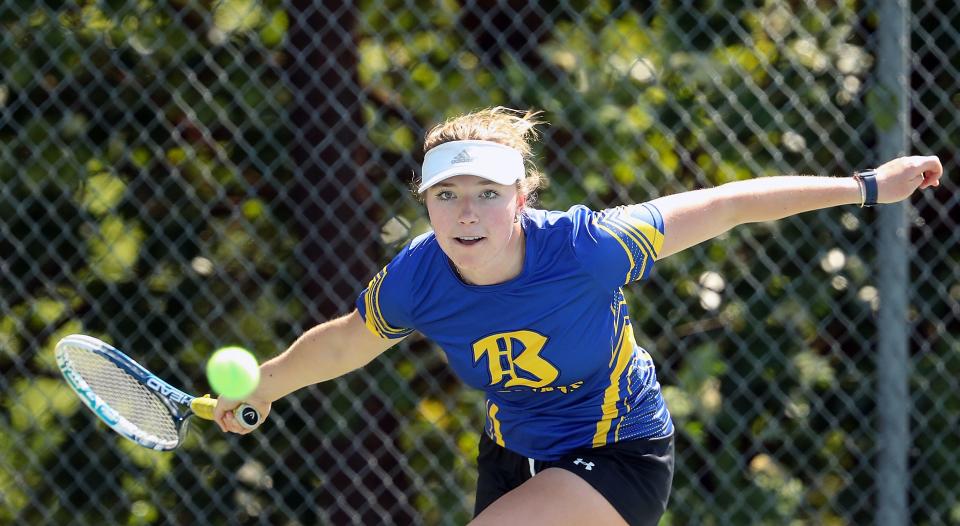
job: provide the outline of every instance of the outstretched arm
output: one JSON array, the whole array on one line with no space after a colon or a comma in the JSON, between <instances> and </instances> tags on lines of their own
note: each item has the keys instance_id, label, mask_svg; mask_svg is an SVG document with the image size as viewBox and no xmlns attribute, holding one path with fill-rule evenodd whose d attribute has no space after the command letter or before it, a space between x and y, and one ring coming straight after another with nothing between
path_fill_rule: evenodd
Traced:
<instances>
[{"instance_id":1,"label":"outstretched arm","mask_svg":"<svg viewBox=\"0 0 960 526\"><path fill-rule=\"evenodd\" d=\"M300 388L344 375L367 364L401 340L380 338L368 330L359 312L355 310L350 314L318 325L305 332L283 353L260 365L261 378L257 389L244 400L258 410L264 418L269 414L272 402ZM230 413L241 402L220 397L214 412L215 420L222 430L245 434L252 431L240 426Z\"/></svg>"},{"instance_id":2,"label":"outstretched arm","mask_svg":"<svg viewBox=\"0 0 960 526\"><path fill-rule=\"evenodd\" d=\"M663 245L659 255L661 259L712 238L740 224L775 220L808 211L846 204L860 204L860 189L856 180L851 177L844 178L811 176L776 176L729 183L713 188L686 192L656 199L651 201L663 215L665 236ZM895 159L877 168L878 203L893 203L909 197L915 190L938 185L943 169L937 156L914 156Z\"/></svg>"}]
</instances>

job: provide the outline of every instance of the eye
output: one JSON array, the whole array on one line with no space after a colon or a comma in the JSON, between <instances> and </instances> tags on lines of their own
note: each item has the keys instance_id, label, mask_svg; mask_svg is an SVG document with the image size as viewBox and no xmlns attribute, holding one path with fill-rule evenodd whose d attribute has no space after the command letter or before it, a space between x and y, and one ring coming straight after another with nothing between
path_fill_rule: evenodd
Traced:
<instances>
[{"instance_id":1,"label":"eye","mask_svg":"<svg viewBox=\"0 0 960 526\"><path fill-rule=\"evenodd\" d=\"M441 190L434 195L439 200L444 201L452 199L455 197L452 191L446 190Z\"/></svg>"},{"instance_id":2,"label":"eye","mask_svg":"<svg viewBox=\"0 0 960 526\"><path fill-rule=\"evenodd\" d=\"M499 196L499 193L494 190L485 190L480 194L482 199L493 199Z\"/></svg>"}]
</instances>

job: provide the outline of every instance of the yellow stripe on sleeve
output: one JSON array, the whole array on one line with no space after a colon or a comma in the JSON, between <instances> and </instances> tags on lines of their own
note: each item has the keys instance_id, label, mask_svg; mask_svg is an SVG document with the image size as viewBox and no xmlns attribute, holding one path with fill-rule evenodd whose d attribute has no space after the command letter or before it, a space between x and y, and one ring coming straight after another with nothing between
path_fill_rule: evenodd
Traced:
<instances>
[{"instance_id":1,"label":"yellow stripe on sleeve","mask_svg":"<svg viewBox=\"0 0 960 526\"><path fill-rule=\"evenodd\" d=\"M632 220L628 217L623 220L635 228L647 239L652 243L655 258L661 251L664 240L664 235L654 226L646 222L637 220Z\"/></svg>"},{"instance_id":2,"label":"yellow stripe on sleeve","mask_svg":"<svg viewBox=\"0 0 960 526\"><path fill-rule=\"evenodd\" d=\"M365 299L366 317L366 326L372 332L382 338L386 338L390 336L405 335L411 332L409 329L399 328L391 326L383 316L380 308L379 299L380 289L387 273L386 267L380 272L369 283Z\"/></svg>"},{"instance_id":3,"label":"yellow stripe on sleeve","mask_svg":"<svg viewBox=\"0 0 960 526\"><path fill-rule=\"evenodd\" d=\"M654 241L648 235L649 232L645 232L635 224L625 220L623 217L610 217L607 222L614 224L625 233L646 253L655 259L659 251L655 248ZM638 224L642 225L646 223L641 222Z\"/></svg>"},{"instance_id":4,"label":"yellow stripe on sleeve","mask_svg":"<svg viewBox=\"0 0 960 526\"><path fill-rule=\"evenodd\" d=\"M375 321L373 304L373 300L376 277L370 281L364 300L366 315L365 325L374 334L382 338L385 337L384 336L377 326Z\"/></svg>"},{"instance_id":5,"label":"yellow stripe on sleeve","mask_svg":"<svg viewBox=\"0 0 960 526\"><path fill-rule=\"evenodd\" d=\"M637 246L639 252L643 257L637 276L643 275L649 262L652 257L649 245L636 237L623 226L617 223L611 221L606 224L614 231L622 234L617 238L622 241L625 238ZM627 283L634 280L631 275L636 269L635 263L629 275L628 273Z\"/></svg>"},{"instance_id":6,"label":"yellow stripe on sleeve","mask_svg":"<svg viewBox=\"0 0 960 526\"><path fill-rule=\"evenodd\" d=\"M600 224L598 221L594 220L594 224L599 228L609 233L622 247L626 253L629 261L629 267L623 283L629 283L631 280L631 274L635 265L632 252L616 233L612 230L604 225Z\"/></svg>"},{"instance_id":7,"label":"yellow stripe on sleeve","mask_svg":"<svg viewBox=\"0 0 960 526\"><path fill-rule=\"evenodd\" d=\"M372 313L380 330L385 334L389 334L391 332L388 325L385 320L380 309L379 300L380 289L382 286L386 272L385 268L375 279L376 282L373 291L373 301L372 303L373 309Z\"/></svg>"}]
</instances>

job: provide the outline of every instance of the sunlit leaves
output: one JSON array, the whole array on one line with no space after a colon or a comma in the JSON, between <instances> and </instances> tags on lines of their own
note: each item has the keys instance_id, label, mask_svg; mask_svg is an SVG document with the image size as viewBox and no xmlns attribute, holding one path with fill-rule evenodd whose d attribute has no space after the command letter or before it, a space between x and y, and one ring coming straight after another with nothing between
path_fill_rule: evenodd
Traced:
<instances>
[{"instance_id":1,"label":"sunlit leaves","mask_svg":"<svg viewBox=\"0 0 960 526\"><path fill-rule=\"evenodd\" d=\"M96 216L101 216L115 207L123 197L126 186L123 180L108 172L104 171L90 176L86 180L79 200L83 207Z\"/></svg>"},{"instance_id":2,"label":"sunlit leaves","mask_svg":"<svg viewBox=\"0 0 960 526\"><path fill-rule=\"evenodd\" d=\"M145 235L137 221L127 220L115 215L106 216L96 227L84 229L88 232L87 245L91 259L91 270L100 278L109 281L119 281L130 278L134 271L134 265L138 259L140 247Z\"/></svg>"},{"instance_id":3,"label":"sunlit leaves","mask_svg":"<svg viewBox=\"0 0 960 526\"><path fill-rule=\"evenodd\" d=\"M263 14L262 7L257 0L224 0L217 3L213 13L213 20L216 28L225 33L229 33L249 30L260 24Z\"/></svg>"},{"instance_id":4,"label":"sunlit leaves","mask_svg":"<svg viewBox=\"0 0 960 526\"><path fill-rule=\"evenodd\" d=\"M276 10L271 16L268 22L264 24L260 32L260 36L263 43L269 47L276 47L280 45L286 36L289 24L287 13L283 10Z\"/></svg>"},{"instance_id":5,"label":"sunlit leaves","mask_svg":"<svg viewBox=\"0 0 960 526\"><path fill-rule=\"evenodd\" d=\"M10 421L14 429L22 433L32 430L45 430L53 429L50 424L57 416L70 415L80 405L80 401L66 383L57 378L23 378L13 382L12 396L4 402L10 414ZM65 433L61 431L46 436L39 434L32 437L32 451L41 455L53 450Z\"/></svg>"}]
</instances>

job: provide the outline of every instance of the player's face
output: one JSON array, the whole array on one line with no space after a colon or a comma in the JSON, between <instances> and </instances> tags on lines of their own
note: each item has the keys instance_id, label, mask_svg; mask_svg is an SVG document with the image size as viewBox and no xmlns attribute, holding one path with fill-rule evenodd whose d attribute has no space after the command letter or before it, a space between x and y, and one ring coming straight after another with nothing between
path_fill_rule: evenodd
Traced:
<instances>
[{"instance_id":1,"label":"player's face","mask_svg":"<svg viewBox=\"0 0 960 526\"><path fill-rule=\"evenodd\" d=\"M480 177L471 175L459 175L445 180L426 190L425 200L431 223L440 246L468 282L483 285L503 282L516 276L522 268L524 251L522 229L515 220L522 202L514 185L501 185Z\"/></svg>"}]
</instances>

